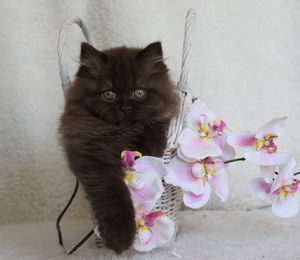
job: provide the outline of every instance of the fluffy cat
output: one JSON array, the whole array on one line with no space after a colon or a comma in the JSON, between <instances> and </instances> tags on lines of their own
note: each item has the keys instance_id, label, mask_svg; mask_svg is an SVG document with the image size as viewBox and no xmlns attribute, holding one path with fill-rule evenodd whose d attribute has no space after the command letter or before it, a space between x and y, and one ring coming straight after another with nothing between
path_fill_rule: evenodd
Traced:
<instances>
[{"instance_id":1,"label":"fluffy cat","mask_svg":"<svg viewBox=\"0 0 300 260\"><path fill-rule=\"evenodd\" d=\"M80 65L74 82L66 94L65 110L61 118L61 124L59 130L62 136L62 141L71 171L78 177L84 189L98 224L101 235L107 247L119 253L129 248L132 244L136 233L135 214L129 191L123 180L124 173L120 155L123 150L133 150L140 151L143 155L162 156L166 143L166 132L171 118L176 114L178 107L178 99L175 93L175 87L169 77L167 68L163 61L163 54L160 42L155 42L143 49L122 47L99 51L86 43L81 44Z\"/></svg>"}]
</instances>

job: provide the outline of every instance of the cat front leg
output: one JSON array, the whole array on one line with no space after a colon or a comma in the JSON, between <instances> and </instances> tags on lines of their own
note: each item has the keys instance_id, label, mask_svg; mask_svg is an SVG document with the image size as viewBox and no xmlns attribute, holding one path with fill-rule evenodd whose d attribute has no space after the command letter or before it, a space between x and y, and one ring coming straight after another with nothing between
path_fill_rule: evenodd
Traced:
<instances>
[{"instance_id":1,"label":"cat front leg","mask_svg":"<svg viewBox=\"0 0 300 260\"><path fill-rule=\"evenodd\" d=\"M133 243L136 233L135 214L133 205L128 188L123 179L124 175L121 163L116 160L112 163L104 160L97 160L89 158L84 159L81 155L80 161L76 161L76 166L72 167L82 184L88 199L90 203L102 237L106 246L119 254L131 247Z\"/></svg>"}]
</instances>

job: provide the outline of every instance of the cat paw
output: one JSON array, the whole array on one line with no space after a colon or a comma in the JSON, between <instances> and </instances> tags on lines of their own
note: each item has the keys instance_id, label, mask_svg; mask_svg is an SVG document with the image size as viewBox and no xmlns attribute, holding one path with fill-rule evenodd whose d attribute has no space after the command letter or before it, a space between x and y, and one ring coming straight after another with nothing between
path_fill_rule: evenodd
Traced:
<instances>
[{"instance_id":1,"label":"cat paw","mask_svg":"<svg viewBox=\"0 0 300 260\"><path fill-rule=\"evenodd\" d=\"M128 210L121 212L122 210L116 214L112 215L110 220L101 227L103 227L100 232L105 242L105 245L110 249L114 250L117 254L121 254L124 251L128 249L132 246L135 237L136 231L136 226L133 212L128 212Z\"/></svg>"}]
</instances>

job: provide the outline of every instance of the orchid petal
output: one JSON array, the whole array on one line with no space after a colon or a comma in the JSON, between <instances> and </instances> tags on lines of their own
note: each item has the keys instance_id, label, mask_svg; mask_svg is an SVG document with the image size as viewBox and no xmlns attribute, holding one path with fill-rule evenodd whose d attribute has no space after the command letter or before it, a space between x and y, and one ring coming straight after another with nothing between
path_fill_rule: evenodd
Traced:
<instances>
[{"instance_id":1,"label":"orchid petal","mask_svg":"<svg viewBox=\"0 0 300 260\"><path fill-rule=\"evenodd\" d=\"M179 137L178 142L180 146L182 154L187 158L199 160L209 156L216 157L222 154L222 150L216 145L213 139L214 138L201 138L196 131L193 130L189 128L185 128Z\"/></svg>"},{"instance_id":2,"label":"orchid petal","mask_svg":"<svg viewBox=\"0 0 300 260\"><path fill-rule=\"evenodd\" d=\"M197 127L202 124L202 120L200 119L207 118L207 120L211 122L215 120L217 118L215 114L211 111L208 108L207 104L201 100L199 99L197 99L194 103L190 105L190 109L186 117L187 126L191 128L195 129L199 128Z\"/></svg>"},{"instance_id":3,"label":"orchid petal","mask_svg":"<svg viewBox=\"0 0 300 260\"><path fill-rule=\"evenodd\" d=\"M286 152L278 153L274 153L272 154L267 152L263 150L259 150L261 151L245 152L244 156L246 160L255 164L263 166L280 165L286 163L290 158L290 153Z\"/></svg>"},{"instance_id":4,"label":"orchid petal","mask_svg":"<svg viewBox=\"0 0 300 260\"><path fill-rule=\"evenodd\" d=\"M146 230L138 230L138 238L142 244L146 244L149 243L149 242L152 238L153 237L152 232L148 229L144 229Z\"/></svg>"},{"instance_id":5,"label":"orchid petal","mask_svg":"<svg viewBox=\"0 0 300 260\"><path fill-rule=\"evenodd\" d=\"M163 166L163 161L161 158L150 156L144 156L140 158L138 158L135 162L135 164L134 169L138 172L142 173L143 172L152 172L157 174L161 177L163 177L167 174L164 164Z\"/></svg>"},{"instance_id":6,"label":"orchid petal","mask_svg":"<svg viewBox=\"0 0 300 260\"><path fill-rule=\"evenodd\" d=\"M226 167L222 167L224 168L220 168L217 174L213 174L212 176L211 183L216 194L222 201L223 202L228 198L229 192L229 175L226 169Z\"/></svg>"},{"instance_id":7,"label":"orchid petal","mask_svg":"<svg viewBox=\"0 0 300 260\"><path fill-rule=\"evenodd\" d=\"M295 160L290 153L290 159L286 162L288 163L279 166L279 174L280 178L285 179L293 178L294 175L293 170L294 169L296 165L296 161Z\"/></svg>"},{"instance_id":8,"label":"orchid petal","mask_svg":"<svg viewBox=\"0 0 300 260\"><path fill-rule=\"evenodd\" d=\"M129 188L134 206L137 210L145 211L149 211L153 209L156 203L156 202L160 197L164 190L160 176L151 172L145 172L141 174L138 174L138 178L144 183L144 185L142 189L135 189L129 185Z\"/></svg>"},{"instance_id":9,"label":"orchid petal","mask_svg":"<svg viewBox=\"0 0 300 260\"><path fill-rule=\"evenodd\" d=\"M255 137L253 132L248 131L246 132L238 132L230 134L227 139L228 144L234 147L242 148L244 150L248 151L252 151L254 148Z\"/></svg>"},{"instance_id":10,"label":"orchid petal","mask_svg":"<svg viewBox=\"0 0 300 260\"><path fill-rule=\"evenodd\" d=\"M280 188L281 185L286 184L286 182L290 181L292 182L294 178L294 175L293 170L296 164L296 162L294 158L292 156L289 161L286 164L279 166L279 169L278 176L277 176L272 184L271 192L272 192Z\"/></svg>"},{"instance_id":11,"label":"orchid petal","mask_svg":"<svg viewBox=\"0 0 300 260\"><path fill-rule=\"evenodd\" d=\"M272 207L272 211L275 215L279 217L286 218L291 217L298 213L299 209L299 189L297 193L293 195L289 194L284 198L282 198L279 196L276 197L273 202Z\"/></svg>"},{"instance_id":12,"label":"orchid petal","mask_svg":"<svg viewBox=\"0 0 300 260\"><path fill-rule=\"evenodd\" d=\"M266 200L270 200L270 194L271 184L266 182L265 181L263 178L255 178L250 181L248 186L250 194L258 198Z\"/></svg>"},{"instance_id":13,"label":"orchid petal","mask_svg":"<svg viewBox=\"0 0 300 260\"><path fill-rule=\"evenodd\" d=\"M193 158L186 157L182 152L181 149L180 145L177 150L177 153L178 157L186 162L193 163L193 162L197 162L197 159Z\"/></svg>"},{"instance_id":14,"label":"orchid petal","mask_svg":"<svg viewBox=\"0 0 300 260\"><path fill-rule=\"evenodd\" d=\"M191 208L196 209L200 208L205 205L208 201L210 197L211 189L208 183L206 183L204 193L200 195L195 195L194 193L190 192L183 192L183 201L185 205Z\"/></svg>"},{"instance_id":15,"label":"orchid petal","mask_svg":"<svg viewBox=\"0 0 300 260\"><path fill-rule=\"evenodd\" d=\"M284 128L287 118L288 117L279 117L281 118L276 118L268 122L261 127L258 131L255 136L256 138L261 139L265 136L268 135L276 136L280 136Z\"/></svg>"},{"instance_id":16,"label":"orchid petal","mask_svg":"<svg viewBox=\"0 0 300 260\"><path fill-rule=\"evenodd\" d=\"M138 236L135 241L133 246L137 251L144 252L152 250L152 249L164 246L169 242L171 241L174 233L174 223L170 218L165 215L164 216L160 216L155 219L153 224L151 228L152 236L148 241L147 243L143 243Z\"/></svg>"},{"instance_id":17,"label":"orchid petal","mask_svg":"<svg viewBox=\"0 0 300 260\"><path fill-rule=\"evenodd\" d=\"M264 179L267 183L271 183L273 180L275 174L276 168L277 166L275 165L271 165L273 166L262 166L260 167L263 174Z\"/></svg>"},{"instance_id":18,"label":"orchid petal","mask_svg":"<svg viewBox=\"0 0 300 260\"><path fill-rule=\"evenodd\" d=\"M223 133L223 134L220 139L220 142L219 147L221 148L222 152L222 156L221 156L224 161L233 159L235 156L235 151L227 142L227 135Z\"/></svg>"},{"instance_id":19,"label":"orchid petal","mask_svg":"<svg viewBox=\"0 0 300 260\"><path fill-rule=\"evenodd\" d=\"M203 181L202 178L197 178L193 176L192 171L193 163L186 163L176 156L170 162L166 167L167 169L168 175L164 178L166 182L175 186L179 186L185 191L190 191L198 195L203 193L204 191Z\"/></svg>"}]
</instances>

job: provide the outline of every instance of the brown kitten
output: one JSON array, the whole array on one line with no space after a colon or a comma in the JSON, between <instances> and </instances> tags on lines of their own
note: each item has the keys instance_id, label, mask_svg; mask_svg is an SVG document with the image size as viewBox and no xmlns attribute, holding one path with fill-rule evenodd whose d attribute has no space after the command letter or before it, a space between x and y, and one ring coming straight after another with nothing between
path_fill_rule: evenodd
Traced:
<instances>
[{"instance_id":1,"label":"brown kitten","mask_svg":"<svg viewBox=\"0 0 300 260\"><path fill-rule=\"evenodd\" d=\"M169 77L167 68L163 61L162 49L160 42L155 42L143 49L122 47L110 49L101 52L86 43L82 43L80 59L81 64L76 76L76 80L66 94L65 110L61 118L60 132L71 171L78 177L87 195L99 226L99 230L107 247L119 253L129 248L132 244L136 233L135 214L129 191L123 180L124 173L120 155L123 150L133 150L140 151L143 155L162 156L166 145L166 132L171 118L177 113L178 99L175 93L175 88Z\"/></svg>"}]
</instances>

